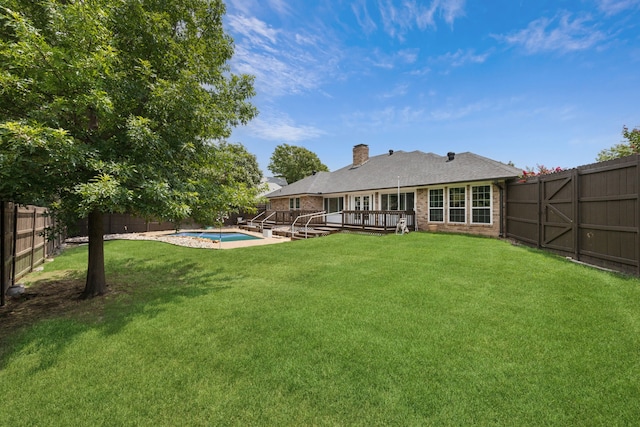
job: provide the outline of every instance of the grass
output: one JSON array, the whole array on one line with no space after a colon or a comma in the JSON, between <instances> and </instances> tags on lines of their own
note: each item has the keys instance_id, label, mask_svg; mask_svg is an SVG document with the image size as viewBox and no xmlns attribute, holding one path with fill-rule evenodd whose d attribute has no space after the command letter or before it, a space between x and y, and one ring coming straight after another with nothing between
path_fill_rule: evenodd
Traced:
<instances>
[{"instance_id":1,"label":"grass","mask_svg":"<svg viewBox=\"0 0 640 427\"><path fill-rule=\"evenodd\" d=\"M40 320L8 336L0 363L0 394L3 400L0 425L554 425L634 425L640 417L640 281L574 264L550 255L497 240L454 235L413 233L402 236L339 235L277 245L220 251L188 249L155 242L115 241L106 243L107 271L112 291L105 299L77 303L71 313ZM67 278L82 278L87 248L71 249L46 266L45 275L63 274Z\"/></svg>"}]
</instances>

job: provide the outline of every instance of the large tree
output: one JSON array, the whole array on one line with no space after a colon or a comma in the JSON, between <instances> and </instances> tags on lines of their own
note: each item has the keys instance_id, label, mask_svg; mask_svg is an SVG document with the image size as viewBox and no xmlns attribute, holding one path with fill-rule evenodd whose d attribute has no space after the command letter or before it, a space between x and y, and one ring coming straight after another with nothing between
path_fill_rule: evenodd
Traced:
<instances>
[{"instance_id":1,"label":"large tree","mask_svg":"<svg viewBox=\"0 0 640 427\"><path fill-rule=\"evenodd\" d=\"M630 130L624 125L622 134L626 141L624 141L609 148L601 151L598 155L596 160L599 162L627 156L640 153L640 129L636 128Z\"/></svg>"},{"instance_id":2,"label":"large tree","mask_svg":"<svg viewBox=\"0 0 640 427\"><path fill-rule=\"evenodd\" d=\"M228 151L211 142L228 138L232 127L249 121L258 113L248 100L254 93L252 76L231 74L228 63L233 54L233 42L223 29L224 3L220 0L0 0L0 197L22 203L46 203L59 218L89 218L89 250L85 297L101 294L106 290L102 220L105 213L126 211L143 216L177 220L196 214L195 209L221 209L242 204L252 192L250 186L230 174L222 180L211 170L223 163ZM204 197L218 192L228 198L224 204L203 203ZM217 215L210 212L200 216L212 217Z\"/></svg>"},{"instance_id":3,"label":"large tree","mask_svg":"<svg viewBox=\"0 0 640 427\"><path fill-rule=\"evenodd\" d=\"M317 155L304 147L292 146L287 144L283 144L276 147L270 159L268 169L277 176L285 178L289 184L297 181L310 175L314 172L325 171L329 171L328 167L321 162Z\"/></svg>"},{"instance_id":4,"label":"large tree","mask_svg":"<svg viewBox=\"0 0 640 427\"><path fill-rule=\"evenodd\" d=\"M263 189L261 184L262 174L256 156L250 153L240 144L231 144L224 142L213 145L205 162L198 168L197 177L194 183L197 189L197 197L192 217L196 222L212 225L220 225L230 213L245 212L255 212L257 204L261 202L257 194Z\"/></svg>"}]
</instances>

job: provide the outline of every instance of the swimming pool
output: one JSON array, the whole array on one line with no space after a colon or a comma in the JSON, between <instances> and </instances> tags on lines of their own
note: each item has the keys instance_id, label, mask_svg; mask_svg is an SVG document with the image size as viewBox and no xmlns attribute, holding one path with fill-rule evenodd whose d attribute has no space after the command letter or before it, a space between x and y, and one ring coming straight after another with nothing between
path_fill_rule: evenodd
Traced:
<instances>
[{"instance_id":1,"label":"swimming pool","mask_svg":"<svg viewBox=\"0 0 640 427\"><path fill-rule=\"evenodd\" d=\"M182 232L180 233L173 234L173 236L184 237L194 237L226 242L232 241L255 240L259 240L262 238L242 233L236 232Z\"/></svg>"}]
</instances>

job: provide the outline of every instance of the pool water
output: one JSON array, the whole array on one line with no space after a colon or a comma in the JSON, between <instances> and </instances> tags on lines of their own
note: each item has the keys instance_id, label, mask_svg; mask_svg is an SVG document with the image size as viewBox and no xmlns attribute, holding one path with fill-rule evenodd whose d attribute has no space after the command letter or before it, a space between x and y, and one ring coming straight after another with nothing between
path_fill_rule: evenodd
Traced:
<instances>
[{"instance_id":1,"label":"pool water","mask_svg":"<svg viewBox=\"0 0 640 427\"><path fill-rule=\"evenodd\" d=\"M218 241L220 240L224 242L234 241L253 240L259 240L262 238L242 233L234 232L191 232L182 232L180 233L173 234L173 236L184 237L192 237L203 238Z\"/></svg>"}]
</instances>

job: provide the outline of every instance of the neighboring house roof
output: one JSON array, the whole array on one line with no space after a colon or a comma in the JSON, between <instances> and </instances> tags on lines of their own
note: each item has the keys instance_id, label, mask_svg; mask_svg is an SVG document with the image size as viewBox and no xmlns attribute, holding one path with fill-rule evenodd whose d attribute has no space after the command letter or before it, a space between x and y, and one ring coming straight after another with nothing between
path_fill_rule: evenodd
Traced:
<instances>
[{"instance_id":1,"label":"neighboring house roof","mask_svg":"<svg viewBox=\"0 0 640 427\"><path fill-rule=\"evenodd\" d=\"M260 196L264 196L281 188L287 186L287 182L285 178L277 177L263 177L261 180L261 184L266 184L267 189L260 194Z\"/></svg>"},{"instance_id":2,"label":"neighboring house roof","mask_svg":"<svg viewBox=\"0 0 640 427\"><path fill-rule=\"evenodd\" d=\"M320 172L265 195L269 198L308 194L325 194L387 189L402 187L410 187L479 181L507 179L517 177L521 170L500 162L468 152L456 154L453 160L449 160L447 156L440 156L433 153L396 151L391 153L370 157L366 162L359 166L350 165L332 172Z\"/></svg>"}]
</instances>

